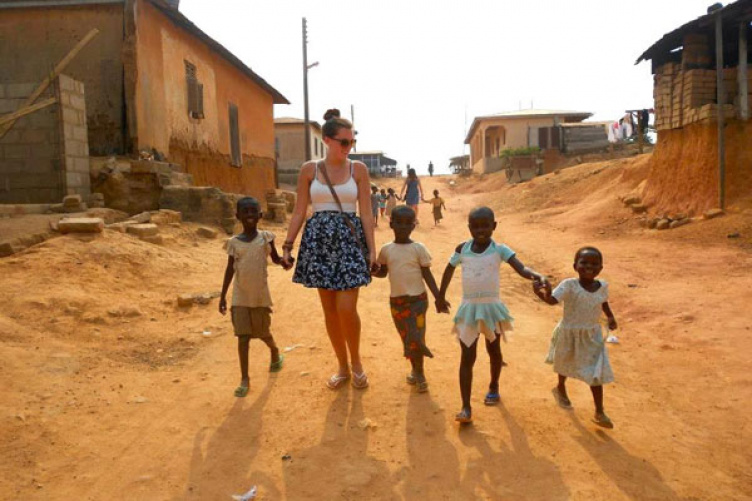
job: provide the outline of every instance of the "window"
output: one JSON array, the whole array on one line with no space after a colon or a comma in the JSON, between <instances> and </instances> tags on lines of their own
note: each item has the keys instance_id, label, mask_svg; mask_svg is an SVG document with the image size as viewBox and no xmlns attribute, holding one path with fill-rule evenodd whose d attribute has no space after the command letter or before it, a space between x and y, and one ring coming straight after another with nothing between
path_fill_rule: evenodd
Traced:
<instances>
[{"instance_id":1,"label":"window","mask_svg":"<svg viewBox=\"0 0 752 501\"><path fill-rule=\"evenodd\" d=\"M203 96L203 85L199 82L197 77L196 66L188 61L184 61L185 65L185 70L187 90L187 105L188 113L191 118L200 119L204 119Z\"/></svg>"},{"instance_id":2,"label":"window","mask_svg":"<svg viewBox=\"0 0 752 501\"><path fill-rule=\"evenodd\" d=\"M242 161L239 136L238 110L236 105L229 103L229 119L230 141L231 164L236 167L242 167Z\"/></svg>"}]
</instances>

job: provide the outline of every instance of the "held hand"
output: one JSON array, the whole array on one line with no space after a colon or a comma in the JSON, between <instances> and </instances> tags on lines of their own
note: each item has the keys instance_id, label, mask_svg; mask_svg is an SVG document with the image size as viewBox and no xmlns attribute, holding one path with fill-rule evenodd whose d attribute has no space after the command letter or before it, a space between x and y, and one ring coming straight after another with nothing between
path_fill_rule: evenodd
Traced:
<instances>
[{"instance_id":1,"label":"held hand","mask_svg":"<svg viewBox=\"0 0 752 501\"><path fill-rule=\"evenodd\" d=\"M448 302L443 298L438 298L435 302L437 313L449 313L450 306L451 306L449 302Z\"/></svg>"},{"instance_id":2,"label":"held hand","mask_svg":"<svg viewBox=\"0 0 752 501\"><path fill-rule=\"evenodd\" d=\"M227 311L227 305L226 298L222 297L219 302L219 312L220 314L225 315Z\"/></svg>"},{"instance_id":3,"label":"held hand","mask_svg":"<svg viewBox=\"0 0 752 501\"><path fill-rule=\"evenodd\" d=\"M292 268L294 261L294 259L291 255L290 251L286 249L283 251L283 255L280 263L283 268L283 269L288 270Z\"/></svg>"},{"instance_id":4,"label":"held hand","mask_svg":"<svg viewBox=\"0 0 752 501\"><path fill-rule=\"evenodd\" d=\"M373 273L377 273L380 269L380 265L377 261L377 256L375 252L370 252L369 257L369 268L372 274Z\"/></svg>"},{"instance_id":5,"label":"held hand","mask_svg":"<svg viewBox=\"0 0 752 501\"><path fill-rule=\"evenodd\" d=\"M618 326L618 325L614 317L610 317L608 320L608 326L610 330L617 330Z\"/></svg>"}]
</instances>

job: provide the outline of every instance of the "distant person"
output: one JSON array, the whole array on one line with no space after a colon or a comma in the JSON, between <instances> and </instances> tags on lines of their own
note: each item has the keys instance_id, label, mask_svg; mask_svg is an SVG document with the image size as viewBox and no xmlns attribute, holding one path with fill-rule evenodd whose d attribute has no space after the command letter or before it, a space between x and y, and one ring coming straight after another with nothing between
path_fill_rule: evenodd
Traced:
<instances>
[{"instance_id":1,"label":"distant person","mask_svg":"<svg viewBox=\"0 0 752 501\"><path fill-rule=\"evenodd\" d=\"M603 280L596 280L603 267L603 258L601 252L593 247L582 247L575 255L573 266L580 278L566 278L552 292L550 283L535 284L534 291L545 302L552 305L563 303L564 307L562 319L554 330L546 362L553 365L553 369L558 375L558 384L553 390L554 396L561 407L571 409L572 405L567 393L565 384L568 376L583 381L589 385L593 396L595 407L594 423L602 427L613 428L613 421L604 413L603 398L603 385L613 382L614 378L600 324L601 312L606 315L609 330L617 330L617 324L608 302L608 284Z\"/></svg>"},{"instance_id":2,"label":"distant person","mask_svg":"<svg viewBox=\"0 0 752 501\"><path fill-rule=\"evenodd\" d=\"M393 210L397 205L397 201L402 199L395 193L394 188L388 188L387 190L386 209L385 213L387 217L391 219L391 214Z\"/></svg>"},{"instance_id":3,"label":"distant person","mask_svg":"<svg viewBox=\"0 0 752 501\"><path fill-rule=\"evenodd\" d=\"M357 309L359 289L371 282L370 270L377 268L374 235L374 220L371 209L371 185L366 164L349 160L348 155L355 142L352 123L341 118L338 110L332 109L325 112L322 133L327 149L324 160L306 162L302 165L298 181L296 203L283 247L283 262L289 267L292 263L291 254L296 237L305 220L309 200L312 204L313 214L306 222L293 278L293 282L318 290L325 319L326 330L339 364L338 370L327 380L327 387L337 390L350 380L353 387L362 389L370 385L360 357L360 342L361 324Z\"/></svg>"},{"instance_id":4,"label":"distant person","mask_svg":"<svg viewBox=\"0 0 752 501\"><path fill-rule=\"evenodd\" d=\"M270 255L273 263L285 266L277 252L274 242L274 234L267 231L258 231L257 224L263 215L258 201L250 196L237 201L236 216L243 226L243 232L233 237L228 241L227 248L228 259L219 304L219 312L224 316L227 311L226 295L230 284L235 276L232 298L231 315L235 335L238 340L238 352L241 374L241 381L234 393L236 397L245 397L249 390L248 356L250 339L261 339L269 348L271 353L270 372L277 372L282 369L283 359L270 331L272 303L267 280L267 260Z\"/></svg>"},{"instance_id":5,"label":"distant person","mask_svg":"<svg viewBox=\"0 0 752 501\"><path fill-rule=\"evenodd\" d=\"M429 174L432 178L434 170L434 166L433 166L432 162L429 162L428 169Z\"/></svg>"},{"instance_id":6,"label":"distant person","mask_svg":"<svg viewBox=\"0 0 752 501\"><path fill-rule=\"evenodd\" d=\"M374 222L374 227L378 227L379 208L381 201L381 195L377 186L372 185L370 198L372 214Z\"/></svg>"},{"instance_id":7,"label":"distant person","mask_svg":"<svg viewBox=\"0 0 752 501\"><path fill-rule=\"evenodd\" d=\"M416 217L416 224L419 224L418 218L419 210L419 204L421 200L424 200L422 188L414 168L408 168L407 173L408 175L402 187L400 194L401 199L404 195L404 200L406 204L415 211Z\"/></svg>"},{"instance_id":8,"label":"distant person","mask_svg":"<svg viewBox=\"0 0 752 501\"><path fill-rule=\"evenodd\" d=\"M499 381L503 360L500 345L501 338L505 339L505 331L512 329L512 317L499 296L500 285L499 270L501 263L506 262L522 277L540 283L545 283L545 277L526 267L518 259L515 252L505 245L497 243L491 238L497 225L493 211L487 207L480 207L469 212L468 225L472 239L458 245L443 274L440 291L441 301L445 301L445 295L457 265L462 264L462 278L463 298L454 318L454 329L462 351L459 378L463 409L454 418L461 423L472 422L471 395L474 363L476 359L478 339L482 333L486 339L486 347L491 363L491 380L484 401L485 405L496 405L500 402Z\"/></svg>"},{"instance_id":9,"label":"distant person","mask_svg":"<svg viewBox=\"0 0 752 501\"><path fill-rule=\"evenodd\" d=\"M435 225L438 225L443 218L442 209L447 210L443 198L439 197L439 193L438 189L433 191L434 198L426 202L432 204L432 211L434 219Z\"/></svg>"},{"instance_id":10,"label":"distant person","mask_svg":"<svg viewBox=\"0 0 752 501\"><path fill-rule=\"evenodd\" d=\"M418 393L429 390L424 370L424 357L434 358L425 343L426 323L426 314L428 307L428 300L425 284L435 298L437 311L448 313L448 305L439 301L440 296L431 268L431 255L423 244L411 240L410 236L415 227L415 213L411 208L401 205L392 210L390 225L394 232L394 240L381 248L378 258L379 270L374 276L382 278L389 275L390 285L390 306L392 317L403 344L403 354L410 362L412 370L406 378L408 384L416 386Z\"/></svg>"},{"instance_id":11,"label":"distant person","mask_svg":"<svg viewBox=\"0 0 752 501\"><path fill-rule=\"evenodd\" d=\"M380 217L383 219L385 216L386 207L387 199L387 195L386 190L382 188L380 191L379 209Z\"/></svg>"}]
</instances>

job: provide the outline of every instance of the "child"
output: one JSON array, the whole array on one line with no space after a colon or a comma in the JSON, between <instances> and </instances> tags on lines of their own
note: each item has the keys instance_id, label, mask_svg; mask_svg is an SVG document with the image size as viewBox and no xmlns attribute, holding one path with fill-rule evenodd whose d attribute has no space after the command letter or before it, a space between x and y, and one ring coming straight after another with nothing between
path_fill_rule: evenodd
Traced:
<instances>
[{"instance_id":1,"label":"child","mask_svg":"<svg viewBox=\"0 0 752 501\"><path fill-rule=\"evenodd\" d=\"M493 211L487 207L479 207L470 212L468 226L473 239L458 245L445 270L441 284L440 295L443 299L457 265L462 264L463 299L454 319L454 331L457 335L462 351L459 377L462 402L462 411L456 415L456 421L467 424L473 420L470 400L472 387L473 369L476 358L478 337L482 334L486 337L486 347L491 363L491 379L484 403L488 405L495 405L500 401L499 388L499 379L503 361L500 345L505 330L511 330L512 317L499 296L499 267L502 262L506 262L522 277L539 282L545 281L544 277L523 265L517 258L515 252L505 245L496 243L491 237L497 225Z\"/></svg>"},{"instance_id":2,"label":"child","mask_svg":"<svg viewBox=\"0 0 752 501\"><path fill-rule=\"evenodd\" d=\"M243 232L229 240L227 246L228 259L219 304L219 312L225 316L227 309L226 293L234 275L238 274L233 287L231 315L234 331L238 339L238 353L241 371L241 381L234 393L236 397L245 397L249 390L248 357L250 338L260 338L269 348L271 352L270 372L279 372L283 365L283 358L270 332L271 299L267 281L267 256L271 255L272 262L276 264L282 263L274 244L274 233L257 230L257 224L263 215L258 200L249 196L237 201L236 216L243 226Z\"/></svg>"},{"instance_id":3,"label":"child","mask_svg":"<svg viewBox=\"0 0 752 501\"><path fill-rule=\"evenodd\" d=\"M446 207L443 200L439 195L438 189L433 191L434 198L426 202L431 204L433 209L433 215L435 223L435 226L438 225L443 216L441 211L442 207L446 210Z\"/></svg>"},{"instance_id":4,"label":"child","mask_svg":"<svg viewBox=\"0 0 752 501\"><path fill-rule=\"evenodd\" d=\"M379 194L377 186L371 184L371 190L372 192L370 196L371 200L372 215L373 217L375 227L378 227L379 203L380 204L381 195Z\"/></svg>"},{"instance_id":5,"label":"child","mask_svg":"<svg viewBox=\"0 0 752 501\"><path fill-rule=\"evenodd\" d=\"M387 195L385 189L382 188L380 191L379 208L380 213L380 217L383 219L385 215L386 206L387 200Z\"/></svg>"},{"instance_id":6,"label":"child","mask_svg":"<svg viewBox=\"0 0 752 501\"><path fill-rule=\"evenodd\" d=\"M396 207L397 201L402 199L395 193L394 188L388 188L387 192L386 211L386 216L391 219L391 214L394 208Z\"/></svg>"},{"instance_id":7,"label":"child","mask_svg":"<svg viewBox=\"0 0 752 501\"><path fill-rule=\"evenodd\" d=\"M382 278L389 274L391 291L390 296L391 313L396 327L402 339L404 356L411 361L412 370L406 379L408 384L417 386L418 393L428 391L428 386L424 372L424 357L434 357L425 344L426 314L428 302L424 281L436 300L436 309L448 313L448 308L439 301L440 295L430 268L431 256L423 244L411 240L410 236L415 227L415 212L407 206L398 206L392 210L390 225L394 232L394 241L383 246L378 256L379 270L374 276Z\"/></svg>"},{"instance_id":8,"label":"child","mask_svg":"<svg viewBox=\"0 0 752 501\"><path fill-rule=\"evenodd\" d=\"M558 375L558 386L552 390L559 405L569 410L572 406L565 387L566 377L572 377L584 381L590 386L595 405L595 415L593 421L602 427L613 428L612 420L605 414L603 406L603 384L612 383L614 379L599 322L601 311L607 316L609 329L617 329L617 323L608 303L608 286L605 281L596 279L602 269L603 261L601 252L593 247L583 247L577 251L574 260L574 268L579 275L578 279L572 278L564 279L552 293L550 284L536 284L533 291L547 303L553 305L564 302L563 318L554 330L546 363L553 364L553 369Z\"/></svg>"}]
</instances>

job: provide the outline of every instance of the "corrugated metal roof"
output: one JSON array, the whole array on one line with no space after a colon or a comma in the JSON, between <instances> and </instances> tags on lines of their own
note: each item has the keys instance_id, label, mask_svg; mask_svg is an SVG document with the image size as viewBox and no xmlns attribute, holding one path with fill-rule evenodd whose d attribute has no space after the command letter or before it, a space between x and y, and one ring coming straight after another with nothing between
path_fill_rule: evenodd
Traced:
<instances>
[{"instance_id":1,"label":"corrugated metal roof","mask_svg":"<svg viewBox=\"0 0 752 501\"><path fill-rule=\"evenodd\" d=\"M666 34L649 48L636 60L635 64L639 64L640 62L664 57L672 51L682 46L684 35L692 32L707 31L712 30L714 16L715 18L716 12L699 17ZM720 12L723 19L724 25L728 23L735 32L737 26L740 22L752 20L752 0L739 0L722 8Z\"/></svg>"},{"instance_id":2,"label":"corrugated metal roof","mask_svg":"<svg viewBox=\"0 0 752 501\"><path fill-rule=\"evenodd\" d=\"M25 8L55 7L68 6L96 5L109 4L123 4L125 0L4 0L0 2L0 10L4 9Z\"/></svg>"}]
</instances>

